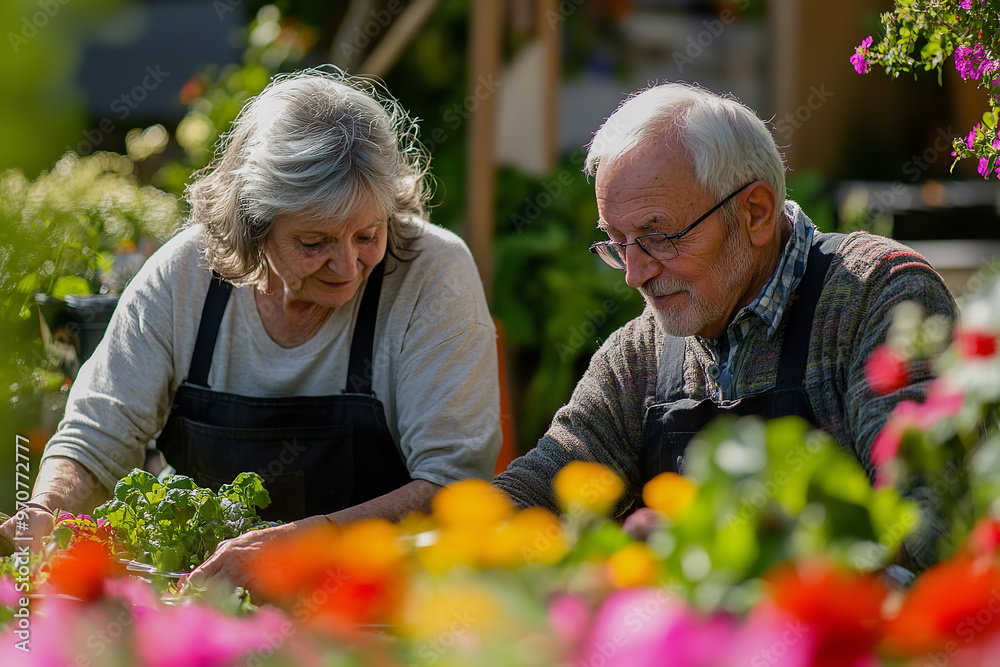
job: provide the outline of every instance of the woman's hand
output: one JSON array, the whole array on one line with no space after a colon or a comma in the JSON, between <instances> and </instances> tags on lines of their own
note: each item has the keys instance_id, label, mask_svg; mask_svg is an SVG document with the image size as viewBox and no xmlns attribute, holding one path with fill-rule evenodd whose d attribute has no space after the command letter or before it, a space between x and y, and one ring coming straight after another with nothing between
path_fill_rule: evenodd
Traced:
<instances>
[{"instance_id":1,"label":"woman's hand","mask_svg":"<svg viewBox=\"0 0 1000 667\"><path fill-rule=\"evenodd\" d=\"M6 556L19 551L26 545L31 552L39 552L43 545L42 540L53 532L53 514L38 507L31 507L25 506L0 525L0 556Z\"/></svg>"}]
</instances>

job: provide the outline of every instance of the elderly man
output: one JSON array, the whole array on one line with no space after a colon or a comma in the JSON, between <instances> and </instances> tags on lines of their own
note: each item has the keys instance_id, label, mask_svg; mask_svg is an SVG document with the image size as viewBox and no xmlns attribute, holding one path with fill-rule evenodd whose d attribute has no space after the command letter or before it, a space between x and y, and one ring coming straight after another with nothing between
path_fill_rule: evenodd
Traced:
<instances>
[{"instance_id":1,"label":"elderly man","mask_svg":"<svg viewBox=\"0 0 1000 667\"><path fill-rule=\"evenodd\" d=\"M727 411L773 417L798 414L825 430L857 457L872 478L871 444L896 402L923 398L929 377L917 372L910 385L882 397L873 392L865 378L865 361L885 340L895 306L910 299L921 303L928 315L943 314L953 323L956 313L952 296L926 260L893 240L864 233L821 235L798 205L786 199L783 159L764 124L746 106L695 87L665 83L629 98L596 133L587 157L586 172L594 175L600 227L610 238L590 248L608 264L626 272L626 282L644 295L646 311L610 336L536 448L512 464L494 483L522 506L538 505L555 508L550 482L559 469L575 458L607 464L626 481L627 493L615 511L622 516L641 493L642 484L663 471L682 471L686 443L711 419ZM924 539L908 540L909 564L919 569L933 561L929 536L942 529L931 520L923 525Z\"/></svg>"}]
</instances>

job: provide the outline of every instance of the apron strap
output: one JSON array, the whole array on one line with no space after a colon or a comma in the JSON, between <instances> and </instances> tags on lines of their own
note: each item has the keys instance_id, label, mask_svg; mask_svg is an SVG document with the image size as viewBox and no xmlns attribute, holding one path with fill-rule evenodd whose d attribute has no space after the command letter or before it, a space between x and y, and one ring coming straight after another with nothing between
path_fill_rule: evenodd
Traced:
<instances>
[{"instance_id":1,"label":"apron strap","mask_svg":"<svg viewBox=\"0 0 1000 667\"><path fill-rule=\"evenodd\" d=\"M384 259L370 273L360 306L352 340L346 387L342 394L366 394L374 396L372 389L373 361L373 353L376 322L385 265Z\"/></svg>"},{"instance_id":2,"label":"apron strap","mask_svg":"<svg viewBox=\"0 0 1000 667\"><path fill-rule=\"evenodd\" d=\"M227 303L232 291L232 284L223 280L219 274L213 271L213 275L205 301L187 379L184 382L204 387L209 387L207 380L214 353L215 344Z\"/></svg>"},{"instance_id":3,"label":"apron strap","mask_svg":"<svg viewBox=\"0 0 1000 667\"><path fill-rule=\"evenodd\" d=\"M664 340L661 352L656 392L656 403L671 402L685 397L684 387L686 344L685 338L668 335L664 335Z\"/></svg>"},{"instance_id":4,"label":"apron strap","mask_svg":"<svg viewBox=\"0 0 1000 667\"><path fill-rule=\"evenodd\" d=\"M823 289L825 278L835 254L846 235L841 233L816 233L808 258L806 271L794 295L790 321L785 333L776 380L775 389L789 389L801 387L805 373L815 309Z\"/></svg>"}]
</instances>

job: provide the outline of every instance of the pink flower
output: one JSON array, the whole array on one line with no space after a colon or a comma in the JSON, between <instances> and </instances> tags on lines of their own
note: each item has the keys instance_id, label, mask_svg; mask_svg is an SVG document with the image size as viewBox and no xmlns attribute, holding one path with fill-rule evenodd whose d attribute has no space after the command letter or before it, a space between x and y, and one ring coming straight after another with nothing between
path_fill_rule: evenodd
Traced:
<instances>
[{"instance_id":1,"label":"pink flower","mask_svg":"<svg viewBox=\"0 0 1000 667\"><path fill-rule=\"evenodd\" d=\"M550 602L548 610L548 621L556 636L566 645L575 647L583 638L590 623L590 611L583 599L574 595L560 595Z\"/></svg>"},{"instance_id":2,"label":"pink flower","mask_svg":"<svg viewBox=\"0 0 1000 667\"><path fill-rule=\"evenodd\" d=\"M940 384L936 383L931 386L925 402L903 401L898 404L873 442L871 449L871 460L876 469L875 487L894 483L889 464L896 458L905 432L910 429L921 431L927 430L938 422L959 413L965 399L961 393L943 391Z\"/></svg>"},{"instance_id":3,"label":"pink flower","mask_svg":"<svg viewBox=\"0 0 1000 667\"><path fill-rule=\"evenodd\" d=\"M282 614L273 608L262 608L250 616L234 617L196 603L184 606L163 608L156 613L138 615L135 624L134 648L141 664L151 667L172 667L176 665L186 665L192 667L212 667L232 664L252 651L274 651L279 640L284 643L292 627Z\"/></svg>"},{"instance_id":4,"label":"pink flower","mask_svg":"<svg viewBox=\"0 0 1000 667\"><path fill-rule=\"evenodd\" d=\"M866 378L873 391L879 395L889 394L907 385L910 381L906 360L897 352L887 345L881 345L871 354L866 362L865 369Z\"/></svg>"},{"instance_id":5,"label":"pink flower","mask_svg":"<svg viewBox=\"0 0 1000 667\"><path fill-rule=\"evenodd\" d=\"M867 36L856 49L855 55L851 56L850 61L858 74L867 74L869 70L871 62L867 58L870 54L869 50L873 41L873 37Z\"/></svg>"},{"instance_id":6,"label":"pink flower","mask_svg":"<svg viewBox=\"0 0 1000 667\"><path fill-rule=\"evenodd\" d=\"M989 177L993 170L989 167L989 163L988 158L982 157L979 160L977 170L979 174L985 178Z\"/></svg>"},{"instance_id":7,"label":"pink flower","mask_svg":"<svg viewBox=\"0 0 1000 667\"><path fill-rule=\"evenodd\" d=\"M683 601L674 599L661 589L635 587L618 591L607 598L597 612L593 627L581 650L572 660L572 664L601 664L607 666L650 667L668 664L674 667L692 667L704 665L726 665L731 652L733 640L737 632L735 622L727 615L719 615L706 619L692 612Z\"/></svg>"},{"instance_id":8,"label":"pink flower","mask_svg":"<svg viewBox=\"0 0 1000 667\"><path fill-rule=\"evenodd\" d=\"M973 47L960 46L955 49L955 66L961 75L963 79L978 79L990 75L1000 69L1000 62L991 59L982 44L976 43Z\"/></svg>"},{"instance_id":9,"label":"pink flower","mask_svg":"<svg viewBox=\"0 0 1000 667\"><path fill-rule=\"evenodd\" d=\"M22 595L17 589L17 585L13 578L3 576L0 580L0 606L13 607L17 606Z\"/></svg>"}]
</instances>

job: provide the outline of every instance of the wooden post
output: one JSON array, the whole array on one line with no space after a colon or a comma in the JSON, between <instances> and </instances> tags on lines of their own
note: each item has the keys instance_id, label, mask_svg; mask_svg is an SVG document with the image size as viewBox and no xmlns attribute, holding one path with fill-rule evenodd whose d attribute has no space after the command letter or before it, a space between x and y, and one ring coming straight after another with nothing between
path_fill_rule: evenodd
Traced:
<instances>
[{"instance_id":1,"label":"wooden post","mask_svg":"<svg viewBox=\"0 0 1000 667\"><path fill-rule=\"evenodd\" d=\"M469 87L466 107L469 111L466 171L466 240L479 269L488 300L492 301L494 214L496 195L494 159L495 125L496 114L495 83L499 80L501 63L501 38L503 27L503 0L475 0L470 2L469 63Z\"/></svg>"}]
</instances>

